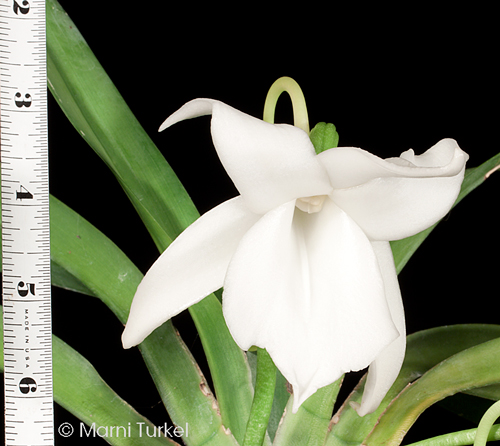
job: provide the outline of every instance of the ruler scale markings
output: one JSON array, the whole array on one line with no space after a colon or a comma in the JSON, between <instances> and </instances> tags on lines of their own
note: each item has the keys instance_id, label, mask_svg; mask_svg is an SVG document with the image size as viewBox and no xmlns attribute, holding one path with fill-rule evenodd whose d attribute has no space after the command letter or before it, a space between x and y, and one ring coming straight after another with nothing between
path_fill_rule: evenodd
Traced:
<instances>
[{"instance_id":1,"label":"ruler scale markings","mask_svg":"<svg viewBox=\"0 0 500 446\"><path fill-rule=\"evenodd\" d=\"M51 319L50 308L50 241L48 186L47 96L46 77L45 0L0 0L0 103L2 178L2 239L3 272L5 379L5 419L6 445L54 445L52 379Z\"/></svg>"}]
</instances>

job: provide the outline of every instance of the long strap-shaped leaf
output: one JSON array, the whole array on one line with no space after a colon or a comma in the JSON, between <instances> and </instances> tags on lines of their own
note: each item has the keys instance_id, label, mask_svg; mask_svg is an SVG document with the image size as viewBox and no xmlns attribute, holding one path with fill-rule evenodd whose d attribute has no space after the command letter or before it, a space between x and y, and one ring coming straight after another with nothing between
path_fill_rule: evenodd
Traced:
<instances>
[{"instance_id":1,"label":"long strap-shaped leaf","mask_svg":"<svg viewBox=\"0 0 500 446\"><path fill-rule=\"evenodd\" d=\"M118 446L144 446L146 425L150 432L154 432L154 427L151 422L137 412L114 392L99 375L93 366L81 355L54 335L53 338L53 357L54 397L55 401L72 413L89 426L85 431L78 426L73 435L79 435L104 436L110 444ZM163 446L177 444L163 436L159 435L155 438L148 439L148 445L155 446ZM0 368L3 372L3 350L0 348ZM3 342L3 328L0 324L0 342ZM0 317L3 312L0 306Z\"/></svg>"},{"instance_id":2,"label":"long strap-shaped leaf","mask_svg":"<svg viewBox=\"0 0 500 446\"><path fill-rule=\"evenodd\" d=\"M198 213L181 184L161 154L135 118L95 57L74 24L55 0L47 0L47 30L49 86L57 101L74 126L111 169L122 186L147 227L159 249L163 251L178 234L198 217ZM242 441L252 400L252 390L248 365L244 354L235 344L224 322L220 303L213 294L189 309L196 325L208 360L224 425L230 429L238 440Z\"/></svg>"},{"instance_id":3,"label":"long strap-shaped leaf","mask_svg":"<svg viewBox=\"0 0 500 446\"><path fill-rule=\"evenodd\" d=\"M83 284L112 310L122 323L126 321L131 302L142 275L119 248L88 222L52 196L50 203L51 215L51 251L52 261ZM235 440L222 425L222 421L217 409L217 405L196 363L170 322L164 324L143 342L140 347L147 365L172 420L176 425L183 426L187 424L191 426L189 438L183 438L187 445L203 445L207 444L235 446Z\"/></svg>"}]
</instances>

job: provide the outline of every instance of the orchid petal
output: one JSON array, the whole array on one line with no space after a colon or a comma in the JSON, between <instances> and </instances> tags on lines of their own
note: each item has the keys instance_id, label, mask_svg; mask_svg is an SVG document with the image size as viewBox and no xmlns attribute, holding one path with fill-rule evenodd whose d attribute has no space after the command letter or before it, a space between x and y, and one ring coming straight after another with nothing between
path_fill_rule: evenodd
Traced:
<instances>
[{"instance_id":1,"label":"orchid petal","mask_svg":"<svg viewBox=\"0 0 500 446\"><path fill-rule=\"evenodd\" d=\"M206 114L212 113L212 123L211 128L214 145L225 169L249 207L254 212L262 214L282 204L297 198L310 196L327 194L331 189L328 176L316 157L314 148L307 134L295 126L270 124L243 113L221 102L209 99L197 99L189 102L168 118L161 127L161 130L181 120Z\"/></svg>"},{"instance_id":2,"label":"orchid petal","mask_svg":"<svg viewBox=\"0 0 500 446\"><path fill-rule=\"evenodd\" d=\"M352 148L326 151L318 156L329 174L334 188L330 196L363 230L371 240L396 240L413 235L429 227L445 216L452 206L459 193L468 156L459 148L455 141L449 139L442 141L422 155L416 156L410 151L403 153L401 158L395 159L383 160L359 149ZM346 169L342 174L339 166ZM357 173L351 173L356 169Z\"/></svg>"},{"instance_id":3,"label":"orchid petal","mask_svg":"<svg viewBox=\"0 0 500 446\"><path fill-rule=\"evenodd\" d=\"M406 333L404 311L402 300L392 253L390 246L388 242L373 242L372 245L378 260L383 279L386 296L392 319L396 327L400 334L392 343L385 347L368 369L368 376L365 385L361 405L357 410L358 414L362 416L375 411L396 379L401 368L404 358L406 346Z\"/></svg>"},{"instance_id":4,"label":"orchid petal","mask_svg":"<svg viewBox=\"0 0 500 446\"><path fill-rule=\"evenodd\" d=\"M276 208L264 215L243 237L230 263L224 285L223 308L225 319L234 338L243 350L255 345L267 349L276 365L294 388L294 411L319 388L329 384L339 378L342 373L367 367L375 359L382 349L398 337L399 333L394 326L384 293L384 286L372 245L357 225L338 207L330 200L326 200L321 213L307 214L297 209L292 201Z\"/></svg>"},{"instance_id":5,"label":"orchid petal","mask_svg":"<svg viewBox=\"0 0 500 446\"><path fill-rule=\"evenodd\" d=\"M128 348L138 344L156 328L164 322L205 297L222 286L229 262L240 240L245 233L260 217L246 208L240 196L223 203L205 214L188 227L164 252L154 264L143 279L138 288L132 304L128 321L122 339L124 347Z\"/></svg>"}]
</instances>

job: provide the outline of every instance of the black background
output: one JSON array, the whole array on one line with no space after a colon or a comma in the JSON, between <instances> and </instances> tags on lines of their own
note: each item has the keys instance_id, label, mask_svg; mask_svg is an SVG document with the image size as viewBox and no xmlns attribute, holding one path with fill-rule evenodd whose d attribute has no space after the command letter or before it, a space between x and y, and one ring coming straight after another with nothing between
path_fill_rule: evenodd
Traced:
<instances>
[{"instance_id":1,"label":"black background","mask_svg":"<svg viewBox=\"0 0 500 446\"><path fill-rule=\"evenodd\" d=\"M286 74L300 83L307 101L311 126L322 120L336 124L342 146L357 146L383 157L394 156L411 147L419 154L441 139L450 136L470 155L469 167L476 167L500 150L497 140L498 100L495 35L488 21L492 11L466 10L427 10L415 6L402 10L354 8L354 12L342 10L336 6L302 5L296 10L255 5L231 7L179 5L168 2L91 2L60 0L145 129L173 167L202 213L237 193L220 166L211 142L208 117L181 123L160 134L156 131L164 119L184 103L199 96L219 99L251 115L261 117L265 96L273 81ZM500 172L464 200L429 237L400 275L409 333L434 326L461 323L498 323L498 259L498 209ZM145 273L159 253L107 167L76 133L52 99L49 104L50 174L51 193L80 213L120 247ZM92 362L103 377L123 397L157 425L169 420L136 350L122 351L120 340L122 326L102 303L89 297L53 289L53 331ZM443 411L419 419L413 439L448 431L448 426L435 427L435 417L446 417ZM190 348L199 353L200 342L190 329L189 317L181 314L175 321ZM277 121L293 122L286 97L279 102ZM63 422L79 423L63 410L56 408L56 428ZM56 434L56 444L77 444L78 438L64 439ZM103 440L83 439L81 444L105 444ZM473 427L465 423L450 428Z\"/></svg>"}]
</instances>

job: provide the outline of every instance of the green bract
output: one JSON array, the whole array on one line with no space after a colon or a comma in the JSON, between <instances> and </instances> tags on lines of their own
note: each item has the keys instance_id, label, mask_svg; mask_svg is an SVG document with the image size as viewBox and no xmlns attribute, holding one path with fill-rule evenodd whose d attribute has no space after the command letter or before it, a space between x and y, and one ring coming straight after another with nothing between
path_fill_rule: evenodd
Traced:
<instances>
[{"instance_id":1,"label":"green bract","mask_svg":"<svg viewBox=\"0 0 500 446\"><path fill-rule=\"evenodd\" d=\"M314 147L317 154L329 149L334 148L338 146L339 139L339 135L334 124L322 122L320 122L312 129L309 135Z\"/></svg>"}]
</instances>

